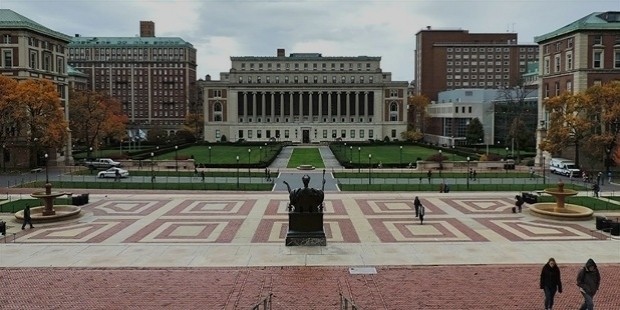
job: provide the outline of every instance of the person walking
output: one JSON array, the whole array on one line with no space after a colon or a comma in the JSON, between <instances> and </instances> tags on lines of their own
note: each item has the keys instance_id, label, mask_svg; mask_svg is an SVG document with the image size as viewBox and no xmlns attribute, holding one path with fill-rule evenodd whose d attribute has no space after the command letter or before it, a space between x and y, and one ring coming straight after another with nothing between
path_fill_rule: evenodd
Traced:
<instances>
[{"instance_id":1,"label":"person walking","mask_svg":"<svg viewBox=\"0 0 620 310\"><path fill-rule=\"evenodd\" d=\"M117 168L117 170L115 170L115 182L120 182L121 176L120 172Z\"/></svg>"},{"instance_id":2,"label":"person walking","mask_svg":"<svg viewBox=\"0 0 620 310\"><path fill-rule=\"evenodd\" d=\"M418 216L420 220L420 224L423 225L423 223L425 212L425 208L424 206L420 204L418 212Z\"/></svg>"},{"instance_id":3,"label":"person walking","mask_svg":"<svg viewBox=\"0 0 620 310\"><path fill-rule=\"evenodd\" d=\"M600 284L600 274L596 264L592 258L589 258L584 267L579 271L577 278L577 284L582 295L584 299L583 303L579 309L582 310L594 310L594 305L593 298L599 288Z\"/></svg>"},{"instance_id":4,"label":"person walking","mask_svg":"<svg viewBox=\"0 0 620 310\"><path fill-rule=\"evenodd\" d=\"M598 184L596 183L594 183L592 189L593 189L594 197L598 198L599 196L600 188Z\"/></svg>"},{"instance_id":5,"label":"person walking","mask_svg":"<svg viewBox=\"0 0 620 310\"><path fill-rule=\"evenodd\" d=\"M530 179L534 179L535 177L535 171L533 167L530 167L529 169L530 175Z\"/></svg>"},{"instance_id":6,"label":"person walking","mask_svg":"<svg viewBox=\"0 0 620 310\"><path fill-rule=\"evenodd\" d=\"M417 219L419 216L419 209L421 205L421 203L417 195L414 200L415 216Z\"/></svg>"},{"instance_id":7,"label":"person walking","mask_svg":"<svg viewBox=\"0 0 620 310\"><path fill-rule=\"evenodd\" d=\"M545 299L544 300L545 310L552 310L554 303L554 299L556 292L562 293L561 273L559 267L558 267L554 258L550 258L547 263L543 266L540 277L540 289L544 290Z\"/></svg>"},{"instance_id":8,"label":"person walking","mask_svg":"<svg viewBox=\"0 0 620 310\"><path fill-rule=\"evenodd\" d=\"M433 171L429 170L428 169L427 176L429 184L431 183L432 172Z\"/></svg>"},{"instance_id":9,"label":"person walking","mask_svg":"<svg viewBox=\"0 0 620 310\"><path fill-rule=\"evenodd\" d=\"M204 170L201 170L200 173L201 178L201 182L205 182L205 174Z\"/></svg>"},{"instance_id":10,"label":"person walking","mask_svg":"<svg viewBox=\"0 0 620 310\"><path fill-rule=\"evenodd\" d=\"M28 206L26 206L23 211L23 224L21 229L24 230L26 225L29 224L29 225L31 229L34 228L32 224L31 214L30 207Z\"/></svg>"}]
</instances>

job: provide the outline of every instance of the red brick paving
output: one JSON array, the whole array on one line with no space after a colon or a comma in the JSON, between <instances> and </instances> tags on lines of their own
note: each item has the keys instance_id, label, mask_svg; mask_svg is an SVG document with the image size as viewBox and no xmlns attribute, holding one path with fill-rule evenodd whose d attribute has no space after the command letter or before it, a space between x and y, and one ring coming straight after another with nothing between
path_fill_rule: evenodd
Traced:
<instances>
[{"instance_id":1,"label":"red brick paving","mask_svg":"<svg viewBox=\"0 0 620 310\"><path fill-rule=\"evenodd\" d=\"M142 268L101 269L61 268L5 268L0 274L0 309L247 309L272 293L273 309L339 309L339 293L350 297L362 309L478 309L527 310L542 309L543 292L538 288L539 275L542 265L505 265L378 267L376 275L349 275L347 267L300 267L156 269ZM596 310L620 310L620 264L600 264L602 286L595 298ZM555 309L577 309L582 301L574 282L580 265L561 266L564 292L557 295Z\"/></svg>"}]
</instances>

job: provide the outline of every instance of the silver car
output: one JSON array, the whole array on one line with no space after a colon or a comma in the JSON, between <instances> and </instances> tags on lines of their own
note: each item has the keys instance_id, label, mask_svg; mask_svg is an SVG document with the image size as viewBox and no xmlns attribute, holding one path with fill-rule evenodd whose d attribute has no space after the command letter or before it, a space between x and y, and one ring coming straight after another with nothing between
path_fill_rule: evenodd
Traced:
<instances>
[{"instance_id":1,"label":"silver car","mask_svg":"<svg viewBox=\"0 0 620 310\"><path fill-rule=\"evenodd\" d=\"M99 172L97 175L98 178L115 178L117 175L117 170L121 178L125 178L129 176L129 172L127 170L120 168L116 167L112 167L104 171Z\"/></svg>"}]
</instances>

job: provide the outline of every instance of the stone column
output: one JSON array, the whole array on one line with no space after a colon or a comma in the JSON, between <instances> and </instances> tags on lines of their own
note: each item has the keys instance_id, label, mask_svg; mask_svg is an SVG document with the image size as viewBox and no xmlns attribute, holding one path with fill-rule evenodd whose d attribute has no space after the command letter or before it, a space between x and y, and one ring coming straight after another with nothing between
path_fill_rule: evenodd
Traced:
<instances>
[{"instance_id":1,"label":"stone column","mask_svg":"<svg viewBox=\"0 0 620 310\"><path fill-rule=\"evenodd\" d=\"M328 122L331 122L332 120L332 92L327 92L328 96Z\"/></svg>"},{"instance_id":2,"label":"stone column","mask_svg":"<svg viewBox=\"0 0 620 310\"><path fill-rule=\"evenodd\" d=\"M366 90L364 93L364 112L365 122L368 122L369 116L369 110L368 93Z\"/></svg>"},{"instance_id":3,"label":"stone column","mask_svg":"<svg viewBox=\"0 0 620 310\"><path fill-rule=\"evenodd\" d=\"M275 122L275 93L273 92L271 92L271 100L270 105L271 109L270 116L272 122Z\"/></svg>"},{"instance_id":4,"label":"stone column","mask_svg":"<svg viewBox=\"0 0 620 310\"><path fill-rule=\"evenodd\" d=\"M318 92L318 122L322 122L323 115L322 114L322 92Z\"/></svg>"},{"instance_id":5,"label":"stone column","mask_svg":"<svg viewBox=\"0 0 620 310\"><path fill-rule=\"evenodd\" d=\"M280 122L284 122L284 92L280 92Z\"/></svg>"},{"instance_id":6,"label":"stone column","mask_svg":"<svg viewBox=\"0 0 620 310\"><path fill-rule=\"evenodd\" d=\"M309 100L308 105L309 111L308 118L309 122L312 122L313 116L312 109L313 105L313 101L312 98L313 92L309 92L309 97L308 95Z\"/></svg>"},{"instance_id":7,"label":"stone column","mask_svg":"<svg viewBox=\"0 0 620 310\"><path fill-rule=\"evenodd\" d=\"M258 115L257 116L256 101L256 92L252 92L253 101L252 104L253 117L256 119Z\"/></svg>"},{"instance_id":8,"label":"stone column","mask_svg":"<svg viewBox=\"0 0 620 310\"><path fill-rule=\"evenodd\" d=\"M266 100L266 96L265 92L262 92L262 96L261 113L261 120L262 118L263 122L266 122L265 118L266 116L266 103L265 98Z\"/></svg>"},{"instance_id":9,"label":"stone column","mask_svg":"<svg viewBox=\"0 0 620 310\"><path fill-rule=\"evenodd\" d=\"M294 119L293 101L293 92L290 92L290 100L289 104L290 108L290 113L289 115L291 123Z\"/></svg>"}]
</instances>

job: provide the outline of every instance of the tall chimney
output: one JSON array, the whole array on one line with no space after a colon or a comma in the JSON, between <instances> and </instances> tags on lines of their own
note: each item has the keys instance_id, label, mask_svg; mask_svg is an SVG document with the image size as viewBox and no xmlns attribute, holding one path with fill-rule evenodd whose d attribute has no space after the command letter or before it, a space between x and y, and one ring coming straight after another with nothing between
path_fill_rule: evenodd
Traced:
<instances>
[{"instance_id":1,"label":"tall chimney","mask_svg":"<svg viewBox=\"0 0 620 310\"><path fill-rule=\"evenodd\" d=\"M277 57L285 57L285 49L281 48L277 49Z\"/></svg>"},{"instance_id":2,"label":"tall chimney","mask_svg":"<svg viewBox=\"0 0 620 310\"><path fill-rule=\"evenodd\" d=\"M155 37L155 25L153 21L140 21L140 37Z\"/></svg>"}]
</instances>

